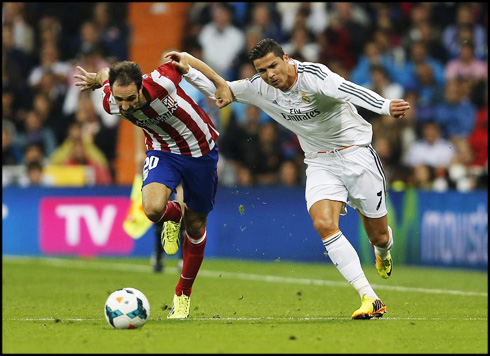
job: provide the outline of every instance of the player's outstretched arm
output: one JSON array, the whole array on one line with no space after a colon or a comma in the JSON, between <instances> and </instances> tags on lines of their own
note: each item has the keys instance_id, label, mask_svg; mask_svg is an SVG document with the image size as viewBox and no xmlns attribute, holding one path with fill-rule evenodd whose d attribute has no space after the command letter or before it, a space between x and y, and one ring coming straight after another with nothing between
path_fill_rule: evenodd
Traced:
<instances>
[{"instance_id":1,"label":"player's outstretched arm","mask_svg":"<svg viewBox=\"0 0 490 356\"><path fill-rule=\"evenodd\" d=\"M80 71L81 75L76 73L73 77L81 80L80 82L76 82L74 86L81 86L80 91L82 92L86 90L94 90L99 88L103 86L104 81L109 78L109 68L105 68L96 73L87 72L83 67L78 66L75 68Z\"/></svg>"},{"instance_id":2,"label":"player's outstretched arm","mask_svg":"<svg viewBox=\"0 0 490 356\"><path fill-rule=\"evenodd\" d=\"M403 118L408 110L410 110L410 104L407 102L401 99L395 99L390 101L390 115L396 118Z\"/></svg>"},{"instance_id":3,"label":"player's outstretched arm","mask_svg":"<svg viewBox=\"0 0 490 356\"><path fill-rule=\"evenodd\" d=\"M229 87L225 80L220 76L210 67L205 63L186 52L179 52L173 51L166 54L163 58L168 58L172 60L172 62L181 73L186 74L189 72L190 66L196 69L209 79L215 85L216 89L215 97L216 99L216 105L220 108L225 107L233 101L233 96Z\"/></svg>"}]
</instances>

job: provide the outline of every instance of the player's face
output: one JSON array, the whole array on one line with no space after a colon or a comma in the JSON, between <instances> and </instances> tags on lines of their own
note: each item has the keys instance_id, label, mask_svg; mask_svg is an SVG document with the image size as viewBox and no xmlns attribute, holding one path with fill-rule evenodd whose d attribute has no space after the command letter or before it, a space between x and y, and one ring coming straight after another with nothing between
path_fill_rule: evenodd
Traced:
<instances>
[{"instance_id":1,"label":"player's face","mask_svg":"<svg viewBox=\"0 0 490 356\"><path fill-rule=\"evenodd\" d=\"M290 86L290 79L288 73L288 60L289 58L286 53L283 58L277 56L272 52L262 57L254 60L253 63L257 72L266 83L274 87L284 91L288 90Z\"/></svg>"},{"instance_id":2,"label":"player's face","mask_svg":"<svg viewBox=\"0 0 490 356\"><path fill-rule=\"evenodd\" d=\"M129 115L135 112L140 107L139 102L139 94L135 82L127 86L122 86L114 82L112 89L112 93L116 103L118 105L120 113L123 115Z\"/></svg>"}]
</instances>

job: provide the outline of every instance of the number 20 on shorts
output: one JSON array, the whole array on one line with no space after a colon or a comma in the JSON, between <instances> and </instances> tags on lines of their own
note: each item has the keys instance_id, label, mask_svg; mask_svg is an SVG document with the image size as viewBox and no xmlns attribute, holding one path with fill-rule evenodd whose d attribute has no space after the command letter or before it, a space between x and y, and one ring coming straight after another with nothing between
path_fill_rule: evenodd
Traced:
<instances>
[{"instance_id":1,"label":"number 20 on shorts","mask_svg":"<svg viewBox=\"0 0 490 356\"><path fill-rule=\"evenodd\" d=\"M147 178L149 171L150 170L154 168L158 165L159 157L153 156L149 156L151 157L146 157L143 168L143 180L145 180Z\"/></svg>"}]
</instances>

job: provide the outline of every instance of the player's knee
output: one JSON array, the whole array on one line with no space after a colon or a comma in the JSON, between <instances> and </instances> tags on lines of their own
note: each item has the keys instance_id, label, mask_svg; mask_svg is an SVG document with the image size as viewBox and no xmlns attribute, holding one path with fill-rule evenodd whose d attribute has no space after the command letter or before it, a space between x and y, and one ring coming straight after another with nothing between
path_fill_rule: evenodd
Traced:
<instances>
[{"instance_id":1,"label":"player's knee","mask_svg":"<svg viewBox=\"0 0 490 356\"><path fill-rule=\"evenodd\" d=\"M199 236L203 233L206 226L206 225L205 221L193 221L192 223L188 224L186 223L185 227L188 234L189 234L192 236Z\"/></svg>"},{"instance_id":2,"label":"player's knee","mask_svg":"<svg viewBox=\"0 0 490 356\"><path fill-rule=\"evenodd\" d=\"M191 212L186 212L186 215L184 215L185 224L185 228L188 234L192 236L201 236L204 231L206 227L207 216L203 214L194 214Z\"/></svg>"},{"instance_id":3,"label":"player's knee","mask_svg":"<svg viewBox=\"0 0 490 356\"><path fill-rule=\"evenodd\" d=\"M369 237L371 242L376 246L380 247L384 247L388 245L389 241L389 233L387 229L381 229L371 232L371 233Z\"/></svg>"},{"instance_id":4,"label":"player's knee","mask_svg":"<svg viewBox=\"0 0 490 356\"><path fill-rule=\"evenodd\" d=\"M160 204L157 204L153 202L149 203L144 202L143 205L143 209L146 215L151 221L156 222L162 217L164 209L164 206Z\"/></svg>"},{"instance_id":5,"label":"player's knee","mask_svg":"<svg viewBox=\"0 0 490 356\"><path fill-rule=\"evenodd\" d=\"M315 229L321 237L327 236L333 233L339 229L338 224L332 219L330 219L326 217L322 217L320 218L316 218L313 220L313 224Z\"/></svg>"}]
</instances>

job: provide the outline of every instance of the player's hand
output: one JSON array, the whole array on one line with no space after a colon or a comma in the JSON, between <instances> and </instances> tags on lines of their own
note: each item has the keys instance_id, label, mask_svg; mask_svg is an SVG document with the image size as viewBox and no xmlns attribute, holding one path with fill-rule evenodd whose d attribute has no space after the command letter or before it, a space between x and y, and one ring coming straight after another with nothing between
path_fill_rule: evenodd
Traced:
<instances>
[{"instance_id":1,"label":"player's hand","mask_svg":"<svg viewBox=\"0 0 490 356\"><path fill-rule=\"evenodd\" d=\"M230 104L233 100L233 96L231 91L229 87L226 83L226 82L218 87L217 87L215 95L216 99L216 104L220 109L225 107Z\"/></svg>"},{"instance_id":2,"label":"player's hand","mask_svg":"<svg viewBox=\"0 0 490 356\"><path fill-rule=\"evenodd\" d=\"M165 59L169 59L179 72L183 74L187 74L189 70L189 65L186 57L186 53L184 52L180 52L172 51L167 53L164 57Z\"/></svg>"},{"instance_id":3,"label":"player's hand","mask_svg":"<svg viewBox=\"0 0 490 356\"><path fill-rule=\"evenodd\" d=\"M390 110L391 116L392 116L396 118L402 118L406 115L406 111L410 110L410 104L407 102L401 99L396 99L391 101L390 106Z\"/></svg>"},{"instance_id":4,"label":"player's hand","mask_svg":"<svg viewBox=\"0 0 490 356\"><path fill-rule=\"evenodd\" d=\"M100 86L97 81L96 78L96 73L90 73L86 71L86 70L79 66L75 67L83 74L80 75L76 74L72 77L82 80L80 82L76 82L74 86L81 86L80 91L82 92L86 90L94 90L100 88Z\"/></svg>"}]
</instances>

